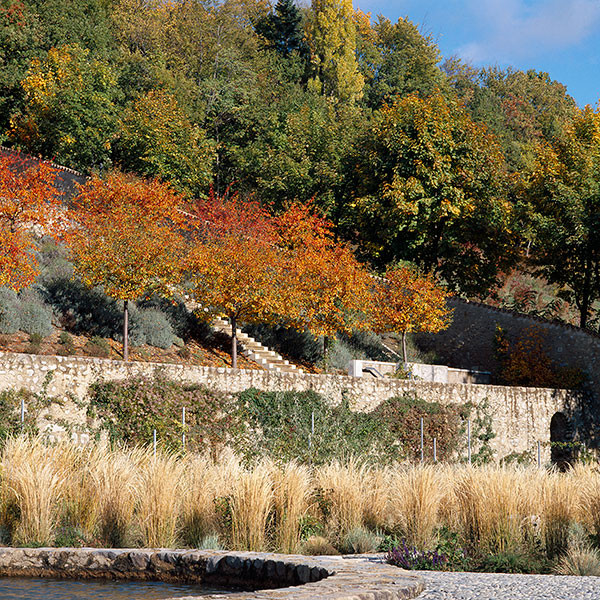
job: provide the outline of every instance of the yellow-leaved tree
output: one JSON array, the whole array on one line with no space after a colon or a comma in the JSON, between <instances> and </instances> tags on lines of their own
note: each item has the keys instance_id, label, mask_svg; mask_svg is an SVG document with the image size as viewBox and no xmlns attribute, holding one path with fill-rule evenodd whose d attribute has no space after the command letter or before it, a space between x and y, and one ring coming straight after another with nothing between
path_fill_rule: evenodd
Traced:
<instances>
[{"instance_id":1,"label":"yellow-leaved tree","mask_svg":"<svg viewBox=\"0 0 600 600\"><path fill-rule=\"evenodd\" d=\"M373 296L373 303L371 308L372 328L377 333L393 332L402 334L403 362L407 362L406 336L408 332L419 332L436 333L450 326L452 311L447 305L448 294L435 280L431 275L421 274L414 268L406 266L396 266L388 269L385 274L385 279L376 279L376 286Z\"/></svg>"},{"instance_id":2,"label":"yellow-leaved tree","mask_svg":"<svg viewBox=\"0 0 600 600\"><path fill-rule=\"evenodd\" d=\"M311 53L311 61L314 74L308 85L324 95L334 97L344 102L359 100L363 95L364 79L360 71L356 56L357 35L355 14L350 0L313 0L307 31L307 37Z\"/></svg>"},{"instance_id":3,"label":"yellow-leaved tree","mask_svg":"<svg viewBox=\"0 0 600 600\"><path fill-rule=\"evenodd\" d=\"M181 234L182 216L178 209L183 199L171 187L156 180L147 180L114 172L104 179L94 177L83 186L74 200L69 216L72 226L66 237L77 271L88 286L102 285L107 295L123 302L124 312L123 339L124 360L128 360L128 302L137 300L152 291L167 293L180 278L184 243Z\"/></svg>"}]
</instances>

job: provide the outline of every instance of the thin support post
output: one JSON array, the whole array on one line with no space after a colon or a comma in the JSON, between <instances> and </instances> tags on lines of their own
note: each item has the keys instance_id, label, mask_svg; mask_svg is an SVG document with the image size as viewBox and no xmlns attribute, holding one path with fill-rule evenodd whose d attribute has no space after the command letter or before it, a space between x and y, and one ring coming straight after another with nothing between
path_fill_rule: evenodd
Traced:
<instances>
[{"instance_id":1,"label":"thin support post","mask_svg":"<svg viewBox=\"0 0 600 600\"><path fill-rule=\"evenodd\" d=\"M467 432L468 452L468 464L471 465L471 421L472 420L468 419L467 424Z\"/></svg>"},{"instance_id":2,"label":"thin support post","mask_svg":"<svg viewBox=\"0 0 600 600\"><path fill-rule=\"evenodd\" d=\"M183 407L182 408L182 450L185 451L186 441L186 436L185 432L186 424L186 410L185 406Z\"/></svg>"},{"instance_id":3,"label":"thin support post","mask_svg":"<svg viewBox=\"0 0 600 600\"><path fill-rule=\"evenodd\" d=\"M433 457L434 463L437 463L437 439L435 436L433 439Z\"/></svg>"},{"instance_id":4,"label":"thin support post","mask_svg":"<svg viewBox=\"0 0 600 600\"><path fill-rule=\"evenodd\" d=\"M420 421L420 458L421 462L424 462L424 420L421 416Z\"/></svg>"},{"instance_id":5,"label":"thin support post","mask_svg":"<svg viewBox=\"0 0 600 600\"><path fill-rule=\"evenodd\" d=\"M309 436L308 444L310 450L312 447L312 440L314 436L315 425L314 412L315 411L312 411L311 416L311 430Z\"/></svg>"},{"instance_id":6,"label":"thin support post","mask_svg":"<svg viewBox=\"0 0 600 600\"><path fill-rule=\"evenodd\" d=\"M537 466L539 470L541 467L541 444L539 440L537 442Z\"/></svg>"},{"instance_id":7,"label":"thin support post","mask_svg":"<svg viewBox=\"0 0 600 600\"><path fill-rule=\"evenodd\" d=\"M25 403L24 398L21 398L21 406L20 419L22 427L24 425L25 413Z\"/></svg>"},{"instance_id":8,"label":"thin support post","mask_svg":"<svg viewBox=\"0 0 600 600\"><path fill-rule=\"evenodd\" d=\"M157 432L155 428L153 431L153 456L156 457L157 449Z\"/></svg>"}]
</instances>

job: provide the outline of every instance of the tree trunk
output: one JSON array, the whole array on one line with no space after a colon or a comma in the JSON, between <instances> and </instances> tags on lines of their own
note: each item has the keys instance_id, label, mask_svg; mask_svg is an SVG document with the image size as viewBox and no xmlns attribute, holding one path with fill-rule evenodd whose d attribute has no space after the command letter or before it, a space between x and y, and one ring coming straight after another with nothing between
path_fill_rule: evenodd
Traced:
<instances>
[{"instance_id":1,"label":"tree trunk","mask_svg":"<svg viewBox=\"0 0 600 600\"><path fill-rule=\"evenodd\" d=\"M406 364L408 362L407 353L407 349L406 338L407 334L405 330L402 333L402 350L403 362Z\"/></svg>"},{"instance_id":2,"label":"tree trunk","mask_svg":"<svg viewBox=\"0 0 600 600\"><path fill-rule=\"evenodd\" d=\"M582 297L580 309L580 328L586 328L590 309L591 289L592 268L591 261L591 249L588 244L587 254L584 267L585 269Z\"/></svg>"},{"instance_id":3,"label":"tree trunk","mask_svg":"<svg viewBox=\"0 0 600 600\"><path fill-rule=\"evenodd\" d=\"M325 335L323 337L323 360L325 371L326 372L330 371L329 370L328 359L328 354L330 345L329 340L329 336Z\"/></svg>"},{"instance_id":4,"label":"tree trunk","mask_svg":"<svg viewBox=\"0 0 600 600\"><path fill-rule=\"evenodd\" d=\"M128 336L128 302L126 299L124 302L124 311L123 334L123 361L129 361Z\"/></svg>"},{"instance_id":5,"label":"tree trunk","mask_svg":"<svg viewBox=\"0 0 600 600\"><path fill-rule=\"evenodd\" d=\"M237 370L237 331L236 333L237 325L236 318L231 316L232 338L232 346L231 350L232 358L232 368Z\"/></svg>"}]
</instances>

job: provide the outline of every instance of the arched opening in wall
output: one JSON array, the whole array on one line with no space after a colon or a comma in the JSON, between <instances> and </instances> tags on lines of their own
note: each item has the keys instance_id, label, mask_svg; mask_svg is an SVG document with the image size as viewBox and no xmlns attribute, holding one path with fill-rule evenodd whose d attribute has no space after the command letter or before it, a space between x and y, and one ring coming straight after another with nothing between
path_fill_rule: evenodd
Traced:
<instances>
[{"instance_id":1,"label":"arched opening in wall","mask_svg":"<svg viewBox=\"0 0 600 600\"><path fill-rule=\"evenodd\" d=\"M573 440L573 430L570 422L566 415L561 412L557 412L552 416L550 424L551 458L552 464L556 465L562 471L567 470L572 464L574 457L572 442Z\"/></svg>"}]
</instances>

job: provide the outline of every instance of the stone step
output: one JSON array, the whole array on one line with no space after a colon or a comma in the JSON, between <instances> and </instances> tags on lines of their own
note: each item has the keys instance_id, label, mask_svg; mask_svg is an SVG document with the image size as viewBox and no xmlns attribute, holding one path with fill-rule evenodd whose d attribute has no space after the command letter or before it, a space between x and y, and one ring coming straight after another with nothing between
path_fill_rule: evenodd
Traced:
<instances>
[{"instance_id":1,"label":"stone step","mask_svg":"<svg viewBox=\"0 0 600 600\"><path fill-rule=\"evenodd\" d=\"M277 353L271 350L241 330L237 328L236 333L240 348L241 354L254 361L266 369L277 372L298 373L303 371L291 364ZM222 332L231 335L231 324L225 319L218 317L213 320L211 324L214 330Z\"/></svg>"}]
</instances>

